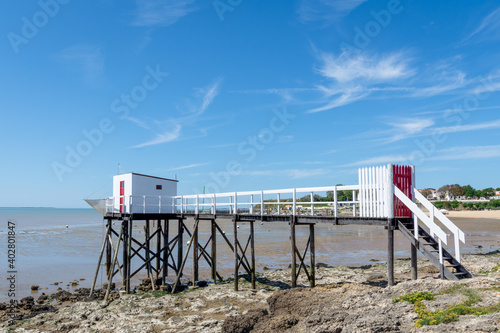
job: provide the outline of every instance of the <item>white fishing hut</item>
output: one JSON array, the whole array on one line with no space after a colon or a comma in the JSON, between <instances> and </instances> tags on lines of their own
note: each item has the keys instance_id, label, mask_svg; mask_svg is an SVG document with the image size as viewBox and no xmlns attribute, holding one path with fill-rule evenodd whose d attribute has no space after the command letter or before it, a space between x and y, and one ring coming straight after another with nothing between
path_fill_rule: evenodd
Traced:
<instances>
[{"instance_id":1,"label":"white fishing hut","mask_svg":"<svg viewBox=\"0 0 500 333\"><path fill-rule=\"evenodd\" d=\"M177 195L177 185L178 181L170 179L135 173L126 173L113 176L113 197L106 200L107 211L112 207L114 212L129 213L172 213L174 208L173 205L173 197Z\"/></svg>"}]
</instances>

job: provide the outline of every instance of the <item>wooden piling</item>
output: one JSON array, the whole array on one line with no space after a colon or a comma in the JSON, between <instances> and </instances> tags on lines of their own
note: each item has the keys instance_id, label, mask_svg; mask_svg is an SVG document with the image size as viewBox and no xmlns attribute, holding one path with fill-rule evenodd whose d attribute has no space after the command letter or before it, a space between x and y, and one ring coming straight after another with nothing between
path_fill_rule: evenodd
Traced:
<instances>
[{"instance_id":1,"label":"wooden piling","mask_svg":"<svg viewBox=\"0 0 500 333\"><path fill-rule=\"evenodd\" d=\"M169 220L164 220L163 223L163 248L163 260L162 281L162 285L165 285L165 281L167 276L168 276L168 259L169 241L168 243L169 235Z\"/></svg>"},{"instance_id":2,"label":"wooden piling","mask_svg":"<svg viewBox=\"0 0 500 333\"><path fill-rule=\"evenodd\" d=\"M112 222L111 219L107 219L107 226L108 230L106 246L106 276L108 276L110 272L111 268L112 260L112 245L109 239L111 235L112 226Z\"/></svg>"},{"instance_id":3,"label":"wooden piling","mask_svg":"<svg viewBox=\"0 0 500 333\"><path fill-rule=\"evenodd\" d=\"M239 265L238 246L237 225L237 220L235 217L233 220L233 225L234 245L234 261L235 265L234 270L234 290L238 292L239 284L238 286L239 280L239 276L238 271Z\"/></svg>"},{"instance_id":4,"label":"wooden piling","mask_svg":"<svg viewBox=\"0 0 500 333\"><path fill-rule=\"evenodd\" d=\"M131 285L130 286L131 280L131 256L132 238L133 222L131 219L128 223L127 245L127 263L126 284L126 293L129 294Z\"/></svg>"},{"instance_id":5,"label":"wooden piling","mask_svg":"<svg viewBox=\"0 0 500 333\"><path fill-rule=\"evenodd\" d=\"M196 218L195 227L193 231L193 280L193 284L194 286L199 279L198 273L199 275L198 267L199 269L199 251L198 234L198 230L199 220L197 216Z\"/></svg>"},{"instance_id":6,"label":"wooden piling","mask_svg":"<svg viewBox=\"0 0 500 333\"><path fill-rule=\"evenodd\" d=\"M180 281L181 276L191 247L193 243L194 233L193 233L189 242L186 253L181 261L179 268L179 271L177 275L176 280L173 286L172 290L172 294L175 293L175 292ZM197 229L199 221L200 220L196 220L195 227L195 229Z\"/></svg>"},{"instance_id":7,"label":"wooden piling","mask_svg":"<svg viewBox=\"0 0 500 333\"><path fill-rule=\"evenodd\" d=\"M122 234L124 230L123 225L122 226L121 230L120 228L120 233L118 237L116 249L114 253L114 254L111 265L110 273L108 276L108 284L107 289L103 303L106 303L108 299L110 293L114 270L115 265L116 265L118 253L119 251L120 242L122 238Z\"/></svg>"},{"instance_id":8,"label":"wooden piling","mask_svg":"<svg viewBox=\"0 0 500 333\"><path fill-rule=\"evenodd\" d=\"M296 287L296 282L297 278L296 271L296 246L295 225L295 217L291 215L290 220L290 235L292 260L291 267L292 282L291 283L293 288Z\"/></svg>"},{"instance_id":9,"label":"wooden piling","mask_svg":"<svg viewBox=\"0 0 500 333\"><path fill-rule=\"evenodd\" d=\"M126 290L128 282L128 278L127 280L128 274L127 275L128 267L128 236L127 238L128 232L128 221L122 221L122 232L123 252L123 259L122 263L123 267L123 286L125 290Z\"/></svg>"},{"instance_id":10,"label":"wooden piling","mask_svg":"<svg viewBox=\"0 0 500 333\"><path fill-rule=\"evenodd\" d=\"M162 235L161 220L158 219L156 225L157 225L156 236L156 268L155 283L160 278L161 262L161 245Z\"/></svg>"},{"instance_id":11,"label":"wooden piling","mask_svg":"<svg viewBox=\"0 0 500 333\"><path fill-rule=\"evenodd\" d=\"M217 250L217 240L216 242L217 237L217 233L216 222L214 218L212 221L211 219L211 243L212 241L211 248L211 276L214 282L214 284L216 284L217 276L216 266Z\"/></svg>"},{"instance_id":12,"label":"wooden piling","mask_svg":"<svg viewBox=\"0 0 500 333\"><path fill-rule=\"evenodd\" d=\"M388 232L388 254L387 267L388 271L387 275L388 281L388 286L393 286L394 284L394 219L389 219L387 228Z\"/></svg>"},{"instance_id":13,"label":"wooden piling","mask_svg":"<svg viewBox=\"0 0 500 333\"><path fill-rule=\"evenodd\" d=\"M178 249L177 258L177 264L176 266L178 271L175 273L178 275L180 274L182 277L182 272L178 270L180 270L181 263L183 258L183 229L184 231L183 219L179 219L178 222L178 234L177 251Z\"/></svg>"},{"instance_id":14,"label":"wooden piling","mask_svg":"<svg viewBox=\"0 0 500 333\"><path fill-rule=\"evenodd\" d=\"M418 276L418 272L417 255L417 248L415 245L411 244L411 272L412 280L416 280Z\"/></svg>"},{"instance_id":15,"label":"wooden piling","mask_svg":"<svg viewBox=\"0 0 500 333\"><path fill-rule=\"evenodd\" d=\"M254 221L250 221L250 227L251 247L251 279L252 289L256 289L256 274L255 253L255 244Z\"/></svg>"},{"instance_id":16,"label":"wooden piling","mask_svg":"<svg viewBox=\"0 0 500 333\"><path fill-rule=\"evenodd\" d=\"M93 280L93 281L89 295L89 297L91 297L93 293L98 275L101 264L102 259L105 248L108 242L108 237L110 225L109 224L109 220L106 229L105 236L103 240L103 242L100 253L96 270Z\"/></svg>"},{"instance_id":17,"label":"wooden piling","mask_svg":"<svg viewBox=\"0 0 500 333\"><path fill-rule=\"evenodd\" d=\"M146 219L144 228L145 236L145 257L147 262L146 266L147 274L147 279L151 278L151 265L149 261L148 262L150 250L150 221Z\"/></svg>"},{"instance_id":18,"label":"wooden piling","mask_svg":"<svg viewBox=\"0 0 500 333\"><path fill-rule=\"evenodd\" d=\"M315 228L314 224L310 224L309 226L310 238L310 287L313 288L315 287Z\"/></svg>"}]
</instances>

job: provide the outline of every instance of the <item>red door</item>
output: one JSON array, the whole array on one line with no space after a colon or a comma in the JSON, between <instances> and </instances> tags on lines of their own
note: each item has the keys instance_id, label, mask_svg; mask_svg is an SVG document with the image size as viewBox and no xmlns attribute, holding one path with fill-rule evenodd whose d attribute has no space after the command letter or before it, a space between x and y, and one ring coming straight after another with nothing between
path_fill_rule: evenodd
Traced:
<instances>
[{"instance_id":1,"label":"red door","mask_svg":"<svg viewBox=\"0 0 500 333\"><path fill-rule=\"evenodd\" d=\"M123 213L124 197L124 181L121 181L120 184L120 212Z\"/></svg>"}]
</instances>

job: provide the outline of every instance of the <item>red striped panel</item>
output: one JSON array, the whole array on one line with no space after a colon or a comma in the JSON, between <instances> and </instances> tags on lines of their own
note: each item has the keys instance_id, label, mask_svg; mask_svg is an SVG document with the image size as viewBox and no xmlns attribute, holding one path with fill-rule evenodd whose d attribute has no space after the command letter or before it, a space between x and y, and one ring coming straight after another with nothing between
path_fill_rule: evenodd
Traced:
<instances>
[{"instance_id":1,"label":"red striped panel","mask_svg":"<svg viewBox=\"0 0 500 333\"><path fill-rule=\"evenodd\" d=\"M393 183L407 196L412 200L411 187L412 189L412 170L411 166L407 166L393 165ZM412 213L410 209L403 204L397 197L394 197L394 217L412 217Z\"/></svg>"}]
</instances>

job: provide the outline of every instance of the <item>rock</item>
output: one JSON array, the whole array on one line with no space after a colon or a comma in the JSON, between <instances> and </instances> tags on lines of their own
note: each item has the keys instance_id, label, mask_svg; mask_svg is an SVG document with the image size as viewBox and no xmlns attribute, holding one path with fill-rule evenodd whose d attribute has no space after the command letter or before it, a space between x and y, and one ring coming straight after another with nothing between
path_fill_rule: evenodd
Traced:
<instances>
[{"instance_id":1,"label":"rock","mask_svg":"<svg viewBox=\"0 0 500 333\"><path fill-rule=\"evenodd\" d=\"M39 287L38 285L32 285L31 288L32 291L38 291Z\"/></svg>"},{"instance_id":2,"label":"rock","mask_svg":"<svg viewBox=\"0 0 500 333\"><path fill-rule=\"evenodd\" d=\"M29 310L33 307L34 303L34 298L30 296L23 298L19 301L19 307L25 310Z\"/></svg>"},{"instance_id":3,"label":"rock","mask_svg":"<svg viewBox=\"0 0 500 333\"><path fill-rule=\"evenodd\" d=\"M253 310L249 311L244 315L236 317L230 317L226 319L222 327L221 333L242 333L251 332L256 324L264 317L268 315L268 311L264 309Z\"/></svg>"},{"instance_id":4,"label":"rock","mask_svg":"<svg viewBox=\"0 0 500 333\"><path fill-rule=\"evenodd\" d=\"M196 286L203 288L207 286L208 286L208 282L206 281L197 281L196 284Z\"/></svg>"},{"instance_id":5,"label":"rock","mask_svg":"<svg viewBox=\"0 0 500 333\"><path fill-rule=\"evenodd\" d=\"M106 282L104 283L103 284L103 289L106 290L107 290L108 286L108 283ZM115 283L111 283L111 290L115 290L116 286Z\"/></svg>"}]
</instances>

